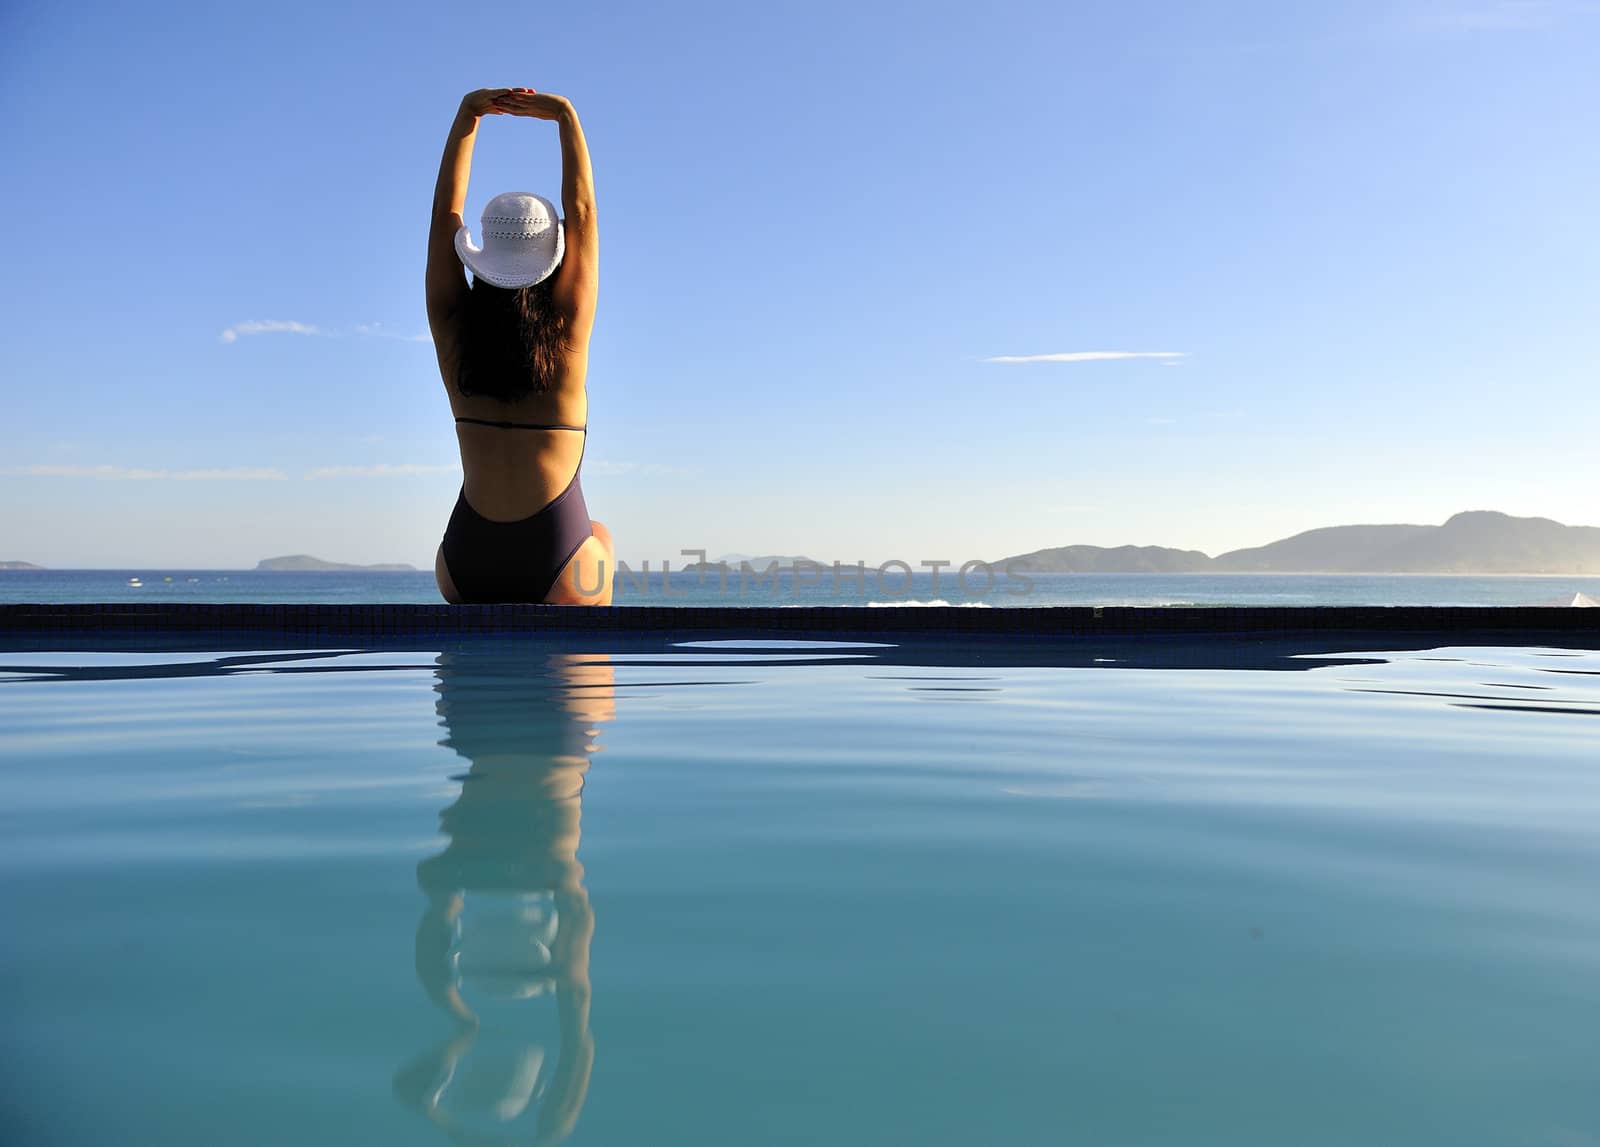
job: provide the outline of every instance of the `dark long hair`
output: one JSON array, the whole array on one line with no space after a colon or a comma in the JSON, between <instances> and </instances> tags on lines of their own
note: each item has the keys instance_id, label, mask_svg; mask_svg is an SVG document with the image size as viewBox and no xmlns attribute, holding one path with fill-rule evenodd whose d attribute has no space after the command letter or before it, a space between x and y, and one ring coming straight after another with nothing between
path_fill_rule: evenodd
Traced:
<instances>
[{"instance_id":1,"label":"dark long hair","mask_svg":"<svg viewBox=\"0 0 1600 1147\"><path fill-rule=\"evenodd\" d=\"M555 383L562 361L562 345L567 329L566 317L554 302L555 271L535 285L516 289L498 288L474 276L466 300L456 371L456 390L463 396L485 396L509 403L531 394L545 394Z\"/></svg>"}]
</instances>

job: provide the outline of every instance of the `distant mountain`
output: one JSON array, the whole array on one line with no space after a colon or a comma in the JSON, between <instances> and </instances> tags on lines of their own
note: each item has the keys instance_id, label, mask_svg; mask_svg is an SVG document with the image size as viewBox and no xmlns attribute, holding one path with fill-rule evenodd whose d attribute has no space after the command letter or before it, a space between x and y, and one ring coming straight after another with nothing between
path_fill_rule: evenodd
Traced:
<instances>
[{"instance_id":1,"label":"distant mountain","mask_svg":"<svg viewBox=\"0 0 1600 1147\"><path fill-rule=\"evenodd\" d=\"M1433 535L1416 538L1390 552L1384 560L1393 569L1400 572L1569 573L1600 574L1600 527L1568 526L1546 518L1515 518L1498 512L1478 511L1455 514Z\"/></svg>"},{"instance_id":2,"label":"distant mountain","mask_svg":"<svg viewBox=\"0 0 1600 1147\"><path fill-rule=\"evenodd\" d=\"M1474 511L1455 514L1441 526L1351 526L1314 530L1258 548L1221 554L1212 567L1219 571L1393 573L1461 573L1600 574L1600 527L1567 526L1545 518L1519 518L1493 511Z\"/></svg>"},{"instance_id":3,"label":"distant mountain","mask_svg":"<svg viewBox=\"0 0 1600 1147\"><path fill-rule=\"evenodd\" d=\"M1383 565L1382 556L1399 546L1423 539L1442 527L1415 525L1353 525L1314 529L1264 546L1235 550L1218 556L1211 567L1214 572L1379 572Z\"/></svg>"},{"instance_id":4,"label":"distant mountain","mask_svg":"<svg viewBox=\"0 0 1600 1147\"><path fill-rule=\"evenodd\" d=\"M0 570L43 570L47 568L24 561L0 561Z\"/></svg>"},{"instance_id":5,"label":"distant mountain","mask_svg":"<svg viewBox=\"0 0 1600 1147\"><path fill-rule=\"evenodd\" d=\"M1213 559L1200 552L1154 547L1120 547L1068 546L1019 555L994 563L1024 572L1175 572L1498 574L1502 573L1600 575L1600 527L1568 526L1545 518L1518 518L1491 510L1458 513L1441 525L1353 525L1315 529L1263 546L1230 551Z\"/></svg>"},{"instance_id":6,"label":"distant mountain","mask_svg":"<svg viewBox=\"0 0 1600 1147\"><path fill-rule=\"evenodd\" d=\"M1131 572L1172 573L1204 572L1211 568L1212 559L1202 552L1154 546L1123 546L1108 548L1086 545L1074 545L1036 551L1002 560L1005 568L1021 572L1044 572L1112 573Z\"/></svg>"},{"instance_id":7,"label":"distant mountain","mask_svg":"<svg viewBox=\"0 0 1600 1147\"><path fill-rule=\"evenodd\" d=\"M308 555L300 554L264 559L255 567L257 571L297 572L312 571L357 571L382 572L415 571L416 567L403 563L362 565L331 562Z\"/></svg>"}]
</instances>

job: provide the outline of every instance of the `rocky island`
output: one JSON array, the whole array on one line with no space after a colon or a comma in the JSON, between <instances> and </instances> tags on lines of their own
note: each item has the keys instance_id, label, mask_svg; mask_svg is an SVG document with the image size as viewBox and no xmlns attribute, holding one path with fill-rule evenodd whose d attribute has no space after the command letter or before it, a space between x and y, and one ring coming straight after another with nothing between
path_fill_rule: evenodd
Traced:
<instances>
[{"instance_id":1,"label":"rocky island","mask_svg":"<svg viewBox=\"0 0 1600 1147\"><path fill-rule=\"evenodd\" d=\"M365 565L331 562L310 555L301 554L270 558L259 561L255 569L259 571L298 572L349 571L375 572L415 572L417 567L404 563L390 563Z\"/></svg>"}]
</instances>

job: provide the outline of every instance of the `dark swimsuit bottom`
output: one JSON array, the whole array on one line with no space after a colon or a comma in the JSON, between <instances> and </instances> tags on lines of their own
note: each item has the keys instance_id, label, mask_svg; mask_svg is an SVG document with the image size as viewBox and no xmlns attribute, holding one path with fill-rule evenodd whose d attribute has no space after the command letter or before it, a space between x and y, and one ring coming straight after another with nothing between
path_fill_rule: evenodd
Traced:
<instances>
[{"instance_id":1,"label":"dark swimsuit bottom","mask_svg":"<svg viewBox=\"0 0 1600 1147\"><path fill-rule=\"evenodd\" d=\"M577 469L567 487L549 503L529 518L507 522L485 519L468 504L463 487L446 528L442 543L444 560L462 603L542 603L573 556L593 532ZM509 429L564 430L586 434L586 427L560 424L530 424L459 417L455 421Z\"/></svg>"}]
</instances>

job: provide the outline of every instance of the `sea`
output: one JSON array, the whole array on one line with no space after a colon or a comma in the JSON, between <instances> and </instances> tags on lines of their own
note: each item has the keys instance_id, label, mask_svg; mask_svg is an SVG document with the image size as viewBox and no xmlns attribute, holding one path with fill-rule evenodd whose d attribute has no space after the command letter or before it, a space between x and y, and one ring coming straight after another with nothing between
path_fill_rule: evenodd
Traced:
<instances>
[{"instance_id":1,"label":"sea","mask_svg":"<svg viewBox=\"0 0 1600 1147\"><path fill-rule=\"evenodd\" d=\"M1600 576L1233 574L1039 574L986 577L975 570L962 579L954 569L910 571L893 565L885 569L841 567L763 577L756 573L629 571L617 579L616 605L725 607L834 605L872 607L951 605L979 608L1020 608L1077 605L1198 607L1237 606L1565 606L1600 602ZM131 569L0 570L0 603L112 603L116 602L437 604L442 602L431 571L308 571Z\"/></svg>"}]
</instances>

